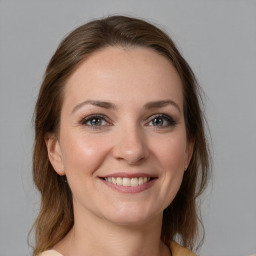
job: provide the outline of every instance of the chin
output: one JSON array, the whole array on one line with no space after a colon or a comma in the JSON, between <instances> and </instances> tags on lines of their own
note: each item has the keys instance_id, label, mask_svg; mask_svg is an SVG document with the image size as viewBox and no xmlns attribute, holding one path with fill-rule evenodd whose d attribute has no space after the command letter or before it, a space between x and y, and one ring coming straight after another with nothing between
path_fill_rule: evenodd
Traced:
<instances>
[{"instance_id":1,"label":"chin","mask_svg":"<svg viewBox=\"0 0 256 256\"><path fill-rule=\"evenodd\" d=\"M147 224L157 219L161 219L162 221L162 212L157 213L155 212L145 212L145 210L141 209L141 211L136 210L132 209L126 210L125 209L121 210L118 211L114 214L108 217L106 216L105 215L106 219L107 219L113 223L116 223L117 225L126 226L139 226Z\"/></svg>"}]
</instances>

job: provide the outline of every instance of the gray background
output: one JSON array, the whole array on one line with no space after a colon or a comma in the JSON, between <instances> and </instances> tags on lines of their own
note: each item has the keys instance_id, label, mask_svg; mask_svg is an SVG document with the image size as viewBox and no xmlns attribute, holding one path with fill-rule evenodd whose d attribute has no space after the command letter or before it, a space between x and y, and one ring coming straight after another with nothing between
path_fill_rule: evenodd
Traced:
<instances>
[{"instance_id":1,"label":"gray background","mask_svg":"<svg viewBox=\"0 0 256 256\"><path fill-rule=\"evenodd\" d=\"M214 155L214 174L212 183L203 199L203 216L205 221L206 239L200 253L203 256L239 256L256 253L256 93L255 75L256 71L256 0L224 0L180 0L172 1L136 0L124 1L116 0L102 1L26 0L0 0L0 201L0 256L23 256L32 254L27 243L27 234L37 213L39 202L39 197L32 183L31 168L32 140L33 136L32 121L33 108L45 68L60 41L68 32L90 19L112 14L134 15L152 21L170 34L196 74L207 95L207 114L212 135Z\"/></svg>"}]
</instances>

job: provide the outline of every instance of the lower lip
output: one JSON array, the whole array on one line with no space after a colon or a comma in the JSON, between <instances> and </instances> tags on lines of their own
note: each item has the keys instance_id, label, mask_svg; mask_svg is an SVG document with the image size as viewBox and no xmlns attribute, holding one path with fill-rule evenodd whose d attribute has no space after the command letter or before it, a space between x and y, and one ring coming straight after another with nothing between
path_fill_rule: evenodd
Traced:
<instances>
[{"instance_id":1,"label":"lower lip","mask_svg":"<svg viewBox=\"0 0 256 256\"><path fill-rule=\"evenodd\" d=\"M142 192L148 189L154 184L157 179L153 179L148 182L141 185L135 186L127 186L117 185L109 182L103 179L101 179L102 182L112 189L122 193L137 193Z\"/></svg>"}]
</instances>

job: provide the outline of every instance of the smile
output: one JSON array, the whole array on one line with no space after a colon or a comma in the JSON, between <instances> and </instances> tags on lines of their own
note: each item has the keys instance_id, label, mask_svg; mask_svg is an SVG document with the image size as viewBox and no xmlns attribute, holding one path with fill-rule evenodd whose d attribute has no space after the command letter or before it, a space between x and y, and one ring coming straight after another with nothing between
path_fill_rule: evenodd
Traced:
<instances>
[{"instance_id":1,"label":"smile","mask_svg":"<svg viewBox=\"0 0 256 256\"><path fill-rule=\"evenodd\" d=\"M158 179L158 177L156 176L151 175L143 173L127 173L122 172L118 173L110 174L104 177L99 177L101 181L110 188L116 191L123 193L139 193L144 191L147 190L153 186Z\"/></svg>"},{"instance_id":2,"label":"smile","mask_svg":"<svg viewBox=\"0 0 256 256\"><path fill-rule=\"evenodd\" d=\"M113 184L121 186L130 187L134 187L145 184L146 183L150 181L150 177L134 177L130 178L126 177L108 177L103 179L106 181Z\"/></svg>"}]
</instances>

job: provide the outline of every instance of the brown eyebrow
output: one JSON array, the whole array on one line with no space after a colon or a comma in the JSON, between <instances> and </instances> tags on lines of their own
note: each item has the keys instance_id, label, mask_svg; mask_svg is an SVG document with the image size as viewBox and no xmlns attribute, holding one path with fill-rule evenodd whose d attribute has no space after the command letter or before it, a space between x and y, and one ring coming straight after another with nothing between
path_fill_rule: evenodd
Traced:
<instances>
[{"instance_id":1,"label":"brown eyebrow","mask_svg":"<svg viewBox=\"0 0 256 256\"><path fill-rule=\"evenodd\" d=\"M109 102L94 100L87 100L81 103L80 103L73 108L72 113L73 113L85 105L91 105L103 108L110 109L117 109L117 106L114 104ZM179 108L178 104L171 100L163 100L161 101L155 101L149 102L144 105L144 109L161 108L170 105L172 105L177 108L180 113L181 113L180 106Z\"/></svg>"},{"instance_id":2,"label":"brown eyebrow","mask_svg":"<svg viewBox=\"0 0 256 256\"><path fill-rule=\"evenodd\" d=\"M177 103L171 100L163 100L161 101L155 101L147 103L146 103L144 107L145 109L160 108L170 105L171 105L177 108L180 113L181 113L181 110Z\"/></svg>"},{"instance_id":3,"label":"brown eyebrow","mask_svg":"<svg viewBox=\"0 0 256 256\"><path fill-rule=\"evenodd\" d=\"M86 105L91 105L103 108L110 109L117 109L116 105L115 105L112 103L103 101L91 100L86 100L88 101L83 101L85 102L80 103L73 108L72 113L73 113L83 106Z\"/></svg>"}]
</instances>

